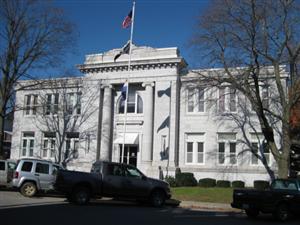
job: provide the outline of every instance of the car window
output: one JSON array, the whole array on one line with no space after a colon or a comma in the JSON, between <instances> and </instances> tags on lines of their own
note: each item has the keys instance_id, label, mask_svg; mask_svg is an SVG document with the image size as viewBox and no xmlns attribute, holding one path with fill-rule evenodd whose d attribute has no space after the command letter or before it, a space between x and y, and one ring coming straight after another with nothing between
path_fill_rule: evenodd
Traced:
<instances>
[{"instance_id":1,"label":"car window","mask_svg":"<svg viewBox=\"0 0 300 225\"><path fill-rule=\"evenodd\" d=\"M12 170L14 170L16 167L16 163L10 162L8 162L8 168Z\"/></svg>"},{"instance_id":2,"label":"car window","mask_svg":"<svg viewBox=\"0 0 300 225\"><path fill-rule=\"evenodd\" d=\"M36 169L35 171L36 173L49 174L49 164L40 163L36 163Z\"/></svg>"},{"instance_id":3,"label":"car window","mask_svg":"<svg viewBox=\"0 0 300 225\"><path fill-rule=\"evenodd\" d=\"M132 167L127 167L126 165L125 170L125 176L130 177L141 178L142 176L142 175L136 168Z\"/></svg>"},{"instance_id":4,"label":"car window","mask_svg":"<svg viewBox=\"0 0 300 225\"><path fill-rule=\"evenodd\" d=\"M28 172L30 172L32 168L33 163L31 162L27 162L25 161L22 166L21 171Z\"/></svg>"},{"instance_id":5,"label":"car window","mask_svg":"<svg viewBox=\"0 0 300 225\"><path fill-rule=\"evenodd\" d=\"M123 174L122 167L120 165L116 165L110 164L108 165L107 166L107 175L118 176L123 176Z\"/></svg>"},{"instance_id":6,"label":"car window","mask_svg":"<svg viewBox=\"0 0 300 225\"><path fill-rule=\"evenodd\" d=\"M1 160L0 165L0 170L4 171L5 169L5 162L2 162Z\"/></svg>"},{"instance_id":7,"label":"car window","mask_svg":"<svg viewBox=\"0 0 300 225\"><path fill-rule=\"evenodd\" d=\"M297 186L295 181L281 180L276 180L273 184L273 186L272 184L273 189L284 190L297 190Z\"/></svg>"}]
</instances>

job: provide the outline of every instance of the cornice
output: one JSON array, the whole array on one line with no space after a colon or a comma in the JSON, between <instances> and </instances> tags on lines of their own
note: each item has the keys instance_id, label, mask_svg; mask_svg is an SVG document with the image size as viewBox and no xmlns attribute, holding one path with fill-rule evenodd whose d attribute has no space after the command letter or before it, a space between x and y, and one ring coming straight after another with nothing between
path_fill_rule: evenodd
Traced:
<instances>
[{"instance_id":1,"label":"cornice","mask_svg":"<svg viewBox=\"0 0 300 225\"><path fill-rule=\"evenodd\" d=\"M164 59L148 60L144 60L132 61L131 66L131 71L146 70L166 68L178 68L176 67L182 68L186 66L186 62L181 58L173 58L171 59ZM77 68L83 73L92 73L96 72L101 73L112 72L127 71L128 69L128 63L127 61L123 61L121 62L115 62L101 63L87 64L77 65Z\"/></svg>"}]
</instances>

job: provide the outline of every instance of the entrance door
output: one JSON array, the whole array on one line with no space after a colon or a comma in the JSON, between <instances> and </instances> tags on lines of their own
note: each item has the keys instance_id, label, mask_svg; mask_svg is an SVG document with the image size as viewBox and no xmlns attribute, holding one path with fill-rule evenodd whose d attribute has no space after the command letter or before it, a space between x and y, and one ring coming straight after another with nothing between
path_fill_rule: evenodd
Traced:
<instances>
[{"instance_id":1,"label":"entrance door","mask_svg":"<svg viewBox=\"0 0 300 225\"><path fill-rule=\"evenodd\" d=\"M124 149L123 163L132 165L136 167L137 163L137 152L138 146L136 145L126 145L125 144ZM121 163L122 161L122 145L120 145L120 156L119 158Z\"/></svg>"}]
</instances>

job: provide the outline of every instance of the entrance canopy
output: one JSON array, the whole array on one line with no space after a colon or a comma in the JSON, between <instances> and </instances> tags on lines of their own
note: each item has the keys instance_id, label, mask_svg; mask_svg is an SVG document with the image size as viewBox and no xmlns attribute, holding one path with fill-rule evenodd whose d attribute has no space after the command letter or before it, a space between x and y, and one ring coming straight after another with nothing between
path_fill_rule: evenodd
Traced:
<instances>
[{"instance_id":1,"label":"entrance canopy","mask_svg":"<svg viewBox=\"0 0 300 225\"><path fill-rule=\"evenodd\" d=\"M124 138L124 134L119 134L117 138L114 141L115 144L123 144L124 141L124 144L138 144L139 142L138 133L125 133L125 141Z\"/></svg>"}]
</instances>

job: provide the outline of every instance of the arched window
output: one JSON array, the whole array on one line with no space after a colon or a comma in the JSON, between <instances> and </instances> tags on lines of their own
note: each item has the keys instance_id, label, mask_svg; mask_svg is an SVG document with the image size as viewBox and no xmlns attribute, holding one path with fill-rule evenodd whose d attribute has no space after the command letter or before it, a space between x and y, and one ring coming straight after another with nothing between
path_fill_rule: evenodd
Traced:
<instances>
[{"instance_id":1,"label":"arched window","mask_svg":"<svg viewBox=\"0 0 300 225\"><path fill-rule=\"evenodd\" d=\"M139 114L143 113L143 101L139 94L135 91L133 90L134 91L129 91L127 105L127 113L135 113ZM125 101L122 96L120 96L118 102L118 113L123 114L124 112Z\"/></svg>"}]
</instances>

